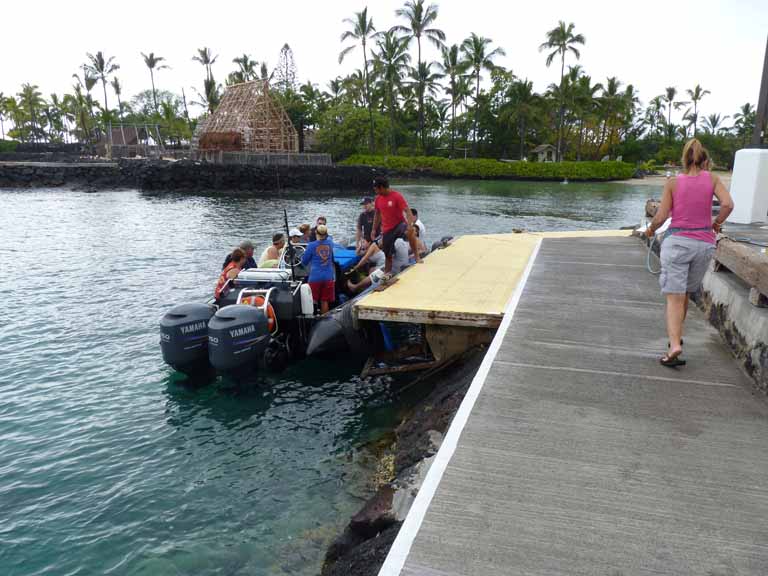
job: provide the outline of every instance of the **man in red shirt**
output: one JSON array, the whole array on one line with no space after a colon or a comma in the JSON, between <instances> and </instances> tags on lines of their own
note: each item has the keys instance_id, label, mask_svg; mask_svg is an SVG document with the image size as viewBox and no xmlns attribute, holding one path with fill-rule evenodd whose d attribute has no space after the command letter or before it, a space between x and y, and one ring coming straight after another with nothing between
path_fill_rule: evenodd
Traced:
<instances>
[{"instance_id":1,"label":"man in red shirt","mask_svg":"<svg viewBox=\"0 0 768 576\"><path fill-rule=\"evenodd\" d=\"M389 188L389 183L387 177L377 175L374 179L374 189L376 196L374 204L376 209L371 237L371 241L375 241L373 237L380 224L382 232L382 249L385 255L385 273L390 273L392 268L395 239L400 238L407 239L417 263L421 262L418 249L417 240L413 226L414 218L406 200L398 191Z\"/></svg>"}]
</instances>

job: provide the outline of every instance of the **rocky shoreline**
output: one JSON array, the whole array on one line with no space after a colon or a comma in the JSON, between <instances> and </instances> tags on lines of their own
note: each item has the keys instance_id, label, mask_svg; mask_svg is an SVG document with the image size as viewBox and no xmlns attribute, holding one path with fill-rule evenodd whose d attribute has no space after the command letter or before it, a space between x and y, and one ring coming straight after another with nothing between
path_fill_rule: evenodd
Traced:
<instances>
[{"instance_id":1,"label":"rocky shoreline","mask_svg":"<svg viewBox=\"0 0 768 576\"><path fill-rule=\"evenodd\" d=\"M482 360L486 348L471 351L447 369L429 378L411 385L431 387L429 394L412 409L395 431L395 440L390 449L394 469L391 480L381 485L376 492L350 520L343 533L336 538L327 551L321 576L376 576L414 500L447 430Z\"/></svg>"},{"instance_id":2,"label":"rocky shoreline","mask_svg":"<svg viewBox=\"0 0 768 576\"><path fill-rule=\"evenodd\" d=\"M21 161L0 163L0 188L65 187L89 191L123 189L130 188L153 193L170 192L192 193L227 192L270 195L303 191L333 195L356 194L369 190L376 170L359 166L284 166L224 165L196 161L132 160L123 159L117 162L31 162Z\"/></svg>"}]
</instances>

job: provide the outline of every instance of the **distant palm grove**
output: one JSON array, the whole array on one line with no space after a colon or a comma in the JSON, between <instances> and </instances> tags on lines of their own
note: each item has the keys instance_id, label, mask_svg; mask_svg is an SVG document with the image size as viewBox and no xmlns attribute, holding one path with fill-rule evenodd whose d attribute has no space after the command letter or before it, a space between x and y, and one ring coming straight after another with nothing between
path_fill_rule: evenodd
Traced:
<instances>
[{"instance_id":1,"label":"distant palm grove","mask_svg":"<svg viewBox=\"0 0 768 576\"><path fill-rule=\"evenodd\" d=\"M704 115L708 90L698 84L692 87L671 86L642 105L638 89L624 78L594 79L577 63L588 41L572 23L561 22L541 35L542 65L552 68L552 83L540 94L524 76L496 64L505 53L495 40L473 33L458 42L451 42L439 27L438 5L409 0L396 11L389 27L378 28L367 8L344 20L338 62L351 59L360 65L351 75L331 79L322 89L310 81L298 86L296 65L289 45L284 45L274 68L245 54L233 60L225 85L260 79L268 80L300 133L301 147L330 153L338 160L357 153L458 157L533 159L532 150L540 144L551 144L560 160L595 160L607 155L635 162L652 160L660 163L678 160L681 141L693 135L699 136L720 165L731 165L734 151L746 144L755 122L754 106L746 102L740 109ZM136 52L147 67L147 88L126 99L120 79L120 65L101 51L89 54L73 76L72 92L44 97L34 83L23 84L15 96L0 93L0 127L2 138L23 142L96 142L110 123L158 124L165 146L188 146L198 120L216 109L224 88L216 79L214 68L223 66L212 49L203 46L191 57L203 67L200 89L174 91L163 83L163 70L173 64L153 52ZM425 60L423 50L427 42L440 50L439 61Z\"/></svg>"}]
</instances>

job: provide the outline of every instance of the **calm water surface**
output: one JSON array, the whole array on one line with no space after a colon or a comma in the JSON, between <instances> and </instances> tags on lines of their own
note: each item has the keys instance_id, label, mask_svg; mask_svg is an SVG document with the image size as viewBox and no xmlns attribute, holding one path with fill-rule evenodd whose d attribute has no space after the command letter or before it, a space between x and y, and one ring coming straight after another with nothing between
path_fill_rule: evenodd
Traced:
<instances>
[{"instance_id":1,"label":"calm water surface","mask_svg":"<svg viewBox=\"0 0 768 576\"><path fill-rule=\"evenodd\" d=\"M354 198L267 200L227 196L147 196L135 191L92 193L58 190L0 191L0 295L9 305L0 326L0 568L3 575L62 574L317 575L326 546L370 492L370 475L375 462L366 446L395 424L404 402L386 379L360 381L357 366L330 365L310 360L278 376L267 376L237 385L221 380L200 389L187 386L162 363L158 349L157 320L174 303L208 298L225 253L242 239L251 238L262 244L281 226L283 205L293 226L325 214L336 241L349 236L359 208ZM622 184L542 184L491 182L432 182L399 185L426 224L430 243L445 234L505 232L517 227L535 230L610 228L638 221L650 189Z\"/></svg>"}]
</instances>

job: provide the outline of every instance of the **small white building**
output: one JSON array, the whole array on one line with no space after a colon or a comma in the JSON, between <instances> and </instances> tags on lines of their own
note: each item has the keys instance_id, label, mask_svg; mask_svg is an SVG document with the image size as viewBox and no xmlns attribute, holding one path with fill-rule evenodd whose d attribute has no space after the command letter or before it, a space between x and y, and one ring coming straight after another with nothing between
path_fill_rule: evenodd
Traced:
<instances>
[{"instance_id":1,"label":"small white building","mask_svg":"<svg viewBox=\"0 0 768 576\"><path fill-rule=\"evenodd\" d=\"M532 152L538 156L538 162L552 162L556 161L556 147L550 144L543 144L536 147Z\"/></svg>"}]
</instances>

